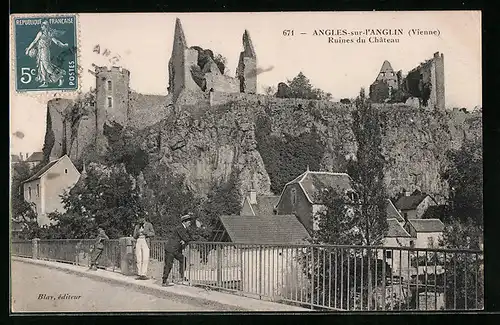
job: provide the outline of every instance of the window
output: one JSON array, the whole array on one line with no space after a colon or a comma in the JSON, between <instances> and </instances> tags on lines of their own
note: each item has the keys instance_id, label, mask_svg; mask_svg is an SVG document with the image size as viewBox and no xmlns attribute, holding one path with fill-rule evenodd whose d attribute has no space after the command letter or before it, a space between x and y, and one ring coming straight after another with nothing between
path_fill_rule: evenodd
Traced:
<instances>
[{"instance_id":1,"label":"window","mask_svg":"<svg viewBox=\"0 0 500 325\"><path fill-rule=\"evenodd\" d=\"M108 91L112 91L112 82L111 80L107 80L107 89Z\"/></svg>"},{"instance_id":2,"label":"window","mask_svg":"<svg viewBox=\"0 0 500 325\"><path fill-rule=\"evenodd\" d=\"M40 195L40 191L39 184L37 184L37 197L41 196Z\"/></svg>"},{"instance_id":3,"label":"window","mask_svg":"<svg viewBox=\"0 0 500 325\"><path fill-rule=\"evenodd\" d=\"M65 174L69 173L68 172L67 168L66 170L65 168Z\"/></svg>"},{"instance_id":4,"label":"window","mask_svg":"<svg viewBox=\"0 0 500 325\"><path fill-rule=\"evenodd\" d=\"M297 189L293 188L292 187L291 194L292 205L296 205L296 190Z\"/></svg>"},{"instance_id":5,"label":"window","mask_svg":"<svg viewBox=\"0 0 500 325\"><path fill-rule=\"evenodd\" d=\"M410 242L410 247L412 247L412 249L415 245L414 241L412 239Z\"/></svg>"},{"instance_id":6,"label":"window","mask_svg":"<svg viewBox=\"0 0 500 325\"><path fill-rule=\"evenodd\" d=\"M432 237L428 237L428 247L430 248L434 247L434 238Z\"/></svg>"},{"instance_id":7,"label":"window","mask_svg":"<svg viewBox=\"0 0 500 325\"><path fill-rule=\"evenodd\" d=\"M392 251L391 250L387 250L386 253L386 258L388 259L392 259Z\"/></svg>"},{"instance_id":8,"label":"window","mask_svg":"<svg viewBox=\"0 0 500 325\"><path fill-rule=\"evenodd\" d=\"M107 97L107 107L110 108L112 107L112 97Z\"/></svg>"},{"instance_id":9,"label":"window","mask_svg":"<svg viewBox=\"0 0 500 325\"><path fill-rule=\"evenodd\" d=\"M31 187L28 187L28 197L30 201L32 197L31 192Z\"/></svg>"}]
</instances>

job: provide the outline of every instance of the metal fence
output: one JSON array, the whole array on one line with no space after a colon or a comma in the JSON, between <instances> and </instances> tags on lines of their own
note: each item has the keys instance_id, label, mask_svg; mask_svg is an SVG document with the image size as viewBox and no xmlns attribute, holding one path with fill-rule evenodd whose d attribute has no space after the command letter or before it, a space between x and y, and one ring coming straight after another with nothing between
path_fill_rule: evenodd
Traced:
<instances>
[{"instance_id":1,"label":"metal fence","mask_svg":"<svg viewBox=\"0 0 500 325\"><path fill-rule=\"evenodd\" d=\"M471 250L423 249L397 247L308 245L251 245L247 244L194 242L189 244L184 251L185 276L179 274L179 262L175 261L169 279L175 282L187 277L189 285L209 287L274 301L294 304L320 310L374 311L409 310L481 310L484 306L483 252ZM81 265L89 265L88 253L93 240L40 240L35 250L31 241L12 241L12 255L32 257L36 249L38 258ZM149 269L148 274L155 279L162 279L165 240L151 241ZM118 239L106 241L101 264L111 270L119 270L121 257Z\"/></svg>"},{"instance_id":2,"label":"metal fence","mask_svg":"<svg viewBox=\"0 0 500 325\"><path fill-rule=\"evenodd\" d=\"M190 283L244 293L256 297L306 306L313 309L358 311L395 310L480 310L484 308L483 289L483 251L386 247L299 245L254 245L230 243L198 243L190 244L187 251L188 264L186 270Z\"/></svg>"},{"instance_id":3,"label":"metal fence","mask_svg":"<svg viewBox=\"0 0 500 325\"><path fill-rule=\"evenodd\" d=\"M11 254L16 256L29 257L83 266L90 266L93 247L95 240L91 239L50 239L48 240L27 241L17 240L13 240L11 247ZM104 241L104 248L99 260L97 267L113 271L120 271L120 249L118 240L113 239Z\"/></svg>"}]
</instances>

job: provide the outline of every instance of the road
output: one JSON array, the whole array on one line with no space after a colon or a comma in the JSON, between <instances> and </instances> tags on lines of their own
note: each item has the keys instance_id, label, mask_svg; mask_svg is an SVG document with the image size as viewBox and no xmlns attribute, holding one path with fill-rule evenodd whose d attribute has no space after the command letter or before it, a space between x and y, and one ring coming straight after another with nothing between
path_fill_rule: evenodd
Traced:
<instances>
[{"instance_id":1,"label":"road","mask_svg":"<svg viewBox=\"0 0 500 325\"><path fill-rule=\"evenodd\" d=\"M176 298L151 295L129 287L125 287L76 275L53 269L12 260L11 268L12 312L131 312L135 311L142 312L168 312L211 311L221 310L219 306L213 306L205 302L195 300L191 298Z\"/></svg>"}]
</instances>

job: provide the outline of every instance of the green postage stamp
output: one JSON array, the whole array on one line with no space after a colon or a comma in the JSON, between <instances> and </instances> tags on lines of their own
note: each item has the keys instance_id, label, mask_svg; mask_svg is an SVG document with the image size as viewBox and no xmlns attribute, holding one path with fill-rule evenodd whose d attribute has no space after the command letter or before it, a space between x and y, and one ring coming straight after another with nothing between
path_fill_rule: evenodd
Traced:
<instances>
[{"instance_id":1,"label":"green postage stamp","mask_svg":"<svg viewBox=\"0 0 500 325\"><path fill-rule=\"evenodd\" d=\"M78 90L77 19L76 15L65 15L57 16L40 14L27 17L14 17L15 55L15 82L17 91Z\"/></svg>"}]
</instances>

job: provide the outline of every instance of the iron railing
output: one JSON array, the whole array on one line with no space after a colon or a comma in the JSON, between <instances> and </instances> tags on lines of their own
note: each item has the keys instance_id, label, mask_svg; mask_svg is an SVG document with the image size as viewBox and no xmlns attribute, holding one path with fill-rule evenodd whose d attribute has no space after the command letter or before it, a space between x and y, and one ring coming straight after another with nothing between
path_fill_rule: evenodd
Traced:
<instances>
[{"instance_id":1,"label":"iron railing","mask_svg":"<svg viewBox=\"0 0 500 325\"><path fill-rule=\"evenodd\" d=\"M27 257L32 257L40 259L84 266L90 266L93 247L95 240L91 239L50 239L46 240L31 241L13 240L11 248L12 255ZM112 239L104 241L104 248L99 260L98 267L114 271L119 271L120 267L120 249L118 240Z\"/></svg>"},{"instance_id":2,"label":"iron railing","mask_svg":"<svg viewBox=\"0 0 500 325\"><path fill-rule=\"evenodd\" d=\"M423 249L402 247L307 245L269 245L226 243L191 242L184 251L185 272L183 278L179 273L179 263L175 261L169 279L175 282L187 278L189 285L208 287L284 303L290 303L319 310L376 311L427 310L480 310L484 308L484 293L483 252L478 250ZM38 258L81 265L88 265L87 255L93 240L39 240L35 253L32 241L12 241L12 255L31 257L36 253ZM149 275L158 280L162 278L165 240L152 240L150 250ZM105 241L105 249L100 263L112 270L120 270L120 249L118 240Z\"/></svg>"}]
</instances>

